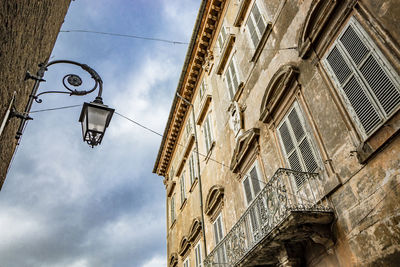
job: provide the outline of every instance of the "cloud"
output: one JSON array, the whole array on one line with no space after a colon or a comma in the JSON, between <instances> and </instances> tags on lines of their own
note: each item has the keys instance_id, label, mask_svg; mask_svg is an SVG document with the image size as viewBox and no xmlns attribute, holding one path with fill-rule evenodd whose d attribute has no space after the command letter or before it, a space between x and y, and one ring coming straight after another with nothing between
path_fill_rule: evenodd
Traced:
<instances>
[{"instance_id":1,"label":"cloud","mask_svg":"<svg viewBox=\"0 0 400 267\"><path fill-rule=\"evenodd\" d=\"M145 263L142 267L155 267L166 266L167 264L165 258L166 257L155 256L149 261Z\"/></svg>"}]
</instances>

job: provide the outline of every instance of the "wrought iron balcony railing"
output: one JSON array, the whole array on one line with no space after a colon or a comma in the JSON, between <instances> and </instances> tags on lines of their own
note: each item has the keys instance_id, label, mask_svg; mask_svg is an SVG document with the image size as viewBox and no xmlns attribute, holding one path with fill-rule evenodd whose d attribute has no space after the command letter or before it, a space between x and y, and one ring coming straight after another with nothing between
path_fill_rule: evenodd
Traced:
<instances>
[{"instance_id":1,"label":"wrought iron balcony railing","mask_svg":"<svg viewBox=\"0 0 400 267\"><path fill-rule=\"evenodd\" d=\"M292 212L334 212L323 197L320 187L320 179L318 173L313 173L299 172L287 169L280 168L275 173L271 179L259 193L238 221L223 239L217 245L207 257L205 260L205 266L221 267L236 266L269 234L278 226L288 218Z\"/></svg>"}]
</instances>

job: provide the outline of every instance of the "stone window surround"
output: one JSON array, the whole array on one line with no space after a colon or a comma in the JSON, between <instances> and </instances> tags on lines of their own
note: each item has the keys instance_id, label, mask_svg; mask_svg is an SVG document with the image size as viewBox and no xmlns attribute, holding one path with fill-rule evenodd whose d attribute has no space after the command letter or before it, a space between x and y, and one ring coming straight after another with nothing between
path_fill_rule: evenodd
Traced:
<instances>
[{"instance_id":1,"label":"stone window surround","mask_svg":"<svg viewBox=\"0 0 400 267\"><path fill-rule=\"evenodd\" d=\"M355 147L354 151L356 153L359 163L364 164L375 155L393 139L392 137L398 133L400 129L400 109L396 112L373 134L365 140L358 131L357 126L349 114L344 102L340 94L336 88L324 67L323 64L317 64L320 74L328 85L328 87L344 121L351 135ZM343 26L335 28L330 35L332 40L336 40L336 37L341 31L350 17L355 17L366 33L370 36L374 43L389 62L394 69L400 69L400 49L392 38L383 28L378 22L361 3L356 3L351 10L339 14L339 20ZM327 51L332 42L320 53Z\"/></svg>"},{"instance_id":2,"label":"stone window surround","mask_svg":"<svg viewBox=\"0 0 400 267\"><path fill-rule=\"evenodd\" d=\"M213 185L209 190L206 197L205 206L205 214L210 217L209 218L212 223L220 214L224 205L224 187L220 185Z\"/></svg>"},{"instance_id":3,"label":"stone window surround","mask_svg":"<svg viewBox=\"0 0 400 267\"><path fill-rule=\"evenodd\" d=\"M177 267L178 263L178 257L177 253L171 253L169 257L168 264L169 267Z\"/></svg>"},{"instance_id":4,"label":"stone window surround","mask_svg":"<svg viewBox=\"0 0 400 267\"><path fill-rule=\"evenodd\" d=\"M312 136L315 143L315 149L317 150L324 165L321 172L321 176L325 179L325 183L322 189L325 195L330 193L340 182L338 175L335 172L333 168L332 161L329 156L324 145L320 134L304 96L297 78L299 74L297 67L291 63L287 63L278 69L276 73L272 77L266 88L260 109L260 121L266 123L269 129L271 134L274 138L274 142L276 150L280 156L282 166L286 166L284 154L281 147L278 135L276 131L276 126L280 123L296 100L303 112L304 118L307 121L310 133Z\"/></svg>"}]
</instances>

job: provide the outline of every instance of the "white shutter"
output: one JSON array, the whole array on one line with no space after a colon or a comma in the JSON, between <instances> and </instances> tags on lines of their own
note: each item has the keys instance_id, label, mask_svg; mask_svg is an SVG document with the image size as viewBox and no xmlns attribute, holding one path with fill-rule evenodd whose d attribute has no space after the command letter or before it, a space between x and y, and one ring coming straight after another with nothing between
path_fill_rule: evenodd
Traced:
<instances>
[{"instance_id":1,"label":"white shutter","mask_svg":"<svg viewBox=\"0 0 400 267\"><path fill-rule=\"evenodd\" d=\"M253 198L259 193L261 189L260 187L259 176L258 178L257 168L255 164L254 166L251 170L249 174L250 174L252 187L253 189Z\"/></svg>"},{"instance_id":2,"label":"white shutter","mask_svg":"<svg viewBox=\"0 0 400 267\"><path fill-rule=\"evenodd\" d=\"M257 47L265 30L266 26L266 24L258 6L256 2L255 2L252 8L247 21L247 25L252 42L255 48L256 47Z\"/></svg>"},{"instance_id":3,"label":"white shutter","mask_svg":"<svg viewBox=\"0 0 400 267\"><path fill-rule=\"evenodd\" d=\"M247 204L250 204L253 199L252 192L251 194L250 181L249 182L250 178L250 177L246 175L246 177L243 182L244 189L247 202Z\"/></svg>"},{"instance_id":4,"label":"white shutter","mask_svg":"<svg viewBox=\"0 0 400 267\"><path fill-rule=\"evenodd\" d=\"M200 267L202 266L202 262L201 247L201 246L199 241L195 248L196 265L196 267Z\"/></svg>"},{"instance_id":5,"label":"white shutter","mask_svg":"<svg viewBox=\"0 0 400 267\"><path fill-rule=\"evenodd\" d=\"M181 204L183 203L186 198L185 191L185 172L183 172L181 176L180 182L181 194Z\"/></svg>"},{"instance_id":6,"label":"white shutter","mask_svg":"<svg viewBox=\"0 0 400 267\"><path fill-rule=\"evenodd\" d=\"M400 106L400 88L398 80L398 76L384 57L376 47L371 39L362 28L356 19L352 18L339 37L324 60L324 62L333 79L343 96L349 110L360 127L362 133L366 138L391 115Z\"/></svg>"},{"instance_id":7,"label":"white shutter","mask_svg":"<svg viewBox=\"0 0 400 267\"><path fill-rule=\"evenodd\" d=\"M316 154L313 148L310 136L306 129L305 123L297 103L295 103L292 109L291 109L278 128L278 132L283 150L290 169L297 171L308 172L315 172L318 168L318 163ZM297 187L300 187L304 182L303 176L295 176L295 180Z\"/></svg>"},{"instance_id":8,"label":"white shutter","mask_svg":"<svg viewBox=\"0 0 400 267\"><path fill-rule=\"evenodd\" d=\"M170 206L171 210L170 210L171 212L171 225L174 222L175 218L175 196L174 194L171 198L171 203L170 201L171 208Z\"/></svg>"}]
</instances>

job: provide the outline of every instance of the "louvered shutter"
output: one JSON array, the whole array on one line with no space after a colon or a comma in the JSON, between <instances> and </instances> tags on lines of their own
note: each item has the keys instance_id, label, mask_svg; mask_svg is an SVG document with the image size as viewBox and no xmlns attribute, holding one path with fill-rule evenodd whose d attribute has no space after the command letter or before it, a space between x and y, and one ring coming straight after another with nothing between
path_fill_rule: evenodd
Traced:
<instances>
[{"instance_id":1,"label":"louvered shutter","mask_svg":"<svg viewBox=\"0 0 400 267\"><path fill-rule=\"evenodd\" d=\"M251 182L253 187L253 191L254 195L253 198L259 193L261 189L260 188L260 184L258 175L257 170L255 165L250 172Z\"/></svg>"},{"instance_id":2,"label":"louvered shutter","mask_svg":"<svg viewBox=\"0 0 400 267\"><path fill-rule=\"evenodd\" d=\"M247 21L247 24L249 31L250 36L253 43L254 47L257 47L260 41L261 37L265 30L266 26L266 24L257 5L257 3L254 3L253 7L251 10L249 17Z\"/></svg>"},{"instance_id":3,"label":"louvered shutter","mask_svg":"<svg viewBox=\"0 0 400 267\"><path fill-rule=\"evenodd\" d=\"M183 203L186 198L185 193L185 172L183 172L181 176L180 189L181 187L181 203Z\"/></svg>"},{"instance_id":4,"label":"louvered shutter","mask_svg":"<svg viewBox=\"0 0 400 267\"><path fill-rule=\"evenodd\" d=\"M249 178L247 175L245 179L243 182L244 189L246 198L248 204L250 204L253 198L251 191Z\"/></svg>"},{"instance_id":5,"label":"louvered shutter","mask_svg":"<svg viewBox=\"0 0 400 267\"><path fill-rule=\"evenodd\" d=\"M318 168L318 163L315 152L312 145L311 138L305 127L305 122L301 114L296 102L294 106L278 128L278 131L283 149L290 169L302 172L315 172ZM303 176L295 175L294 177L297 187L300 187L304 182Z\"/></svg>"},{"instance_id":6,"label":"louvered shutter","mask_svg":"<svg viewBox=\"0 0 400 267\"><path fill-rule=\"evenodd\" d=\"M364 31L356 20L353 17L350 22L338 39L324 61L333 78L343 95L345 100L348 104L349 111L354 114L355 121L359 123L361 129L365 136L369 136L386 119L400 106L400 90L398 82L390 72L390 66L386 60L374 46L372 41Z\"/></svg>"},{"instance_id":7,"label":"louvered shutter","mask_svg":"<svg viewBox=\"0 0 400 267\"><path fill-rule=\"evenodd\" d=\"M171 198L171 225L174 222L175 218L175 196L174 194Z\"/></svg>"},{"instance_id":8,"label":"louvered shutter","mask_svg":"<svg viewBox=\"0 0 400 267\"><path fill-rule=\"evenodd\" d=\"M248 21L247 20L247 25L249 29L249 33L254 46L257 46L259 40L257 34L253 20L252 15L250 15Z\"/></svg>"},{"instance_id":9,"label":"louvered shutter","mask_svg":"<svg viewBox=\"0 0 400 267\"><path fill-rule=\"evenodd\" d=\"M235 92L237 91L239 83L239 79L237 71L235 65L234 60L234 56L231 61L231 66L230 66L232 74L232 78L233 92L232 97L233 97Z\"/></svg>"}]
</instances>

